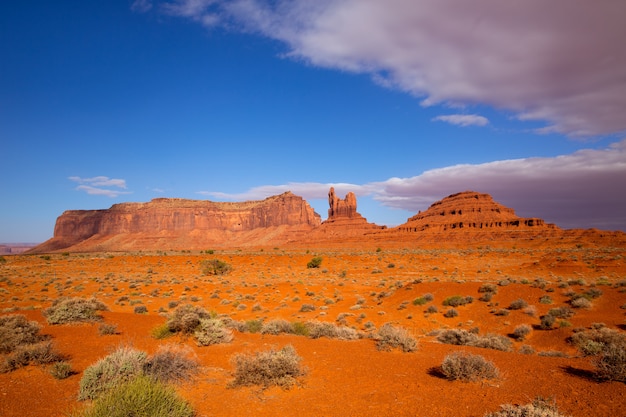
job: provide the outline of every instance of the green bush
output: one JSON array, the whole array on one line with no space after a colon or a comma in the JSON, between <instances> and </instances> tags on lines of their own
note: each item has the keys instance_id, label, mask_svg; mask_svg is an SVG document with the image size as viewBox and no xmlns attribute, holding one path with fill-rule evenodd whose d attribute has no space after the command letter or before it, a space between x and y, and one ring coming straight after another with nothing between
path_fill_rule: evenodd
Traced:
<instances>
[{"instance_id":1,"label":"green bush","mask_svg":"<svg viewBox=\"0 0 626 417\"><path fill-rule=\"evenodd\" d=\"M505 351L510 351L512 344L510 340L504 336L492 334L488 334L484 336L480 336L462 329L451 329L443 332L438 335L437 340L442 343L457 345L463 345Z\"/></svg>"},{"instance_id":2,"label":"green bush","mask_svg":"<svg viewBox=\"0 0 626 417\"><path fill-rule=\"evenodd\" d=\"M217 259L209 259L201 261L201 270L204 275L226 275L232 271L232 266L227 263Z\"/></svg>"},{"instance_id":3,"label":"green bush","mask_svg":"<svg viewBox=\"0 0 626 417\"><path fill-rule=\"evenodd\" d=\"M453 296L447 297L443 302L444 307L445 306L456 307L468 304L473 302L473 297L469 296L465 297L463 297L459 295L455 295Z\"/></svg>"},{"instance_id":4,"label":"green bush","mask_svg":"<svg viewBox=\"0 0 626 417\"><path fill-rule=\"evenodd\" d=\"M493 379L499 376L498 368L491 362L479 355L474 355L463 352L453 352L445 357L441 367L442 372L448 379L455 380L460 380L464 382L474 381L486 379Z\"/></svg>"},{"instance_id":5,"label":"green bush","mask_svg":"<svg viewBox=\"0 0 626 417\"><path fill-rule=\"evenodd\" d=\"M375 337L376 341L377 350L390 350L393 348L399 348L404 352L412 352L418 349L418 345L417 341L405 328L395 327L388 323L382 326L378 331Z\"/></svg>"},{"instance_id":6,"label":"green bush","mask_svg":"<svg viewBox=\"0 0 626 417\"><path fill-rule=\"evenodd\" d=\"M301 359L291 345L287 345L278 351L271 349L269 351L257 352L254 354L236 354L232 359L235 369L235 378L231 383L231 387L255 385L259 385L266 388L270 386L277 386L287 389L294 385L296 378L304 375L305 371L300 364Z\"/></svg>"},{"instance_id":7,"label":"green bush","mask_svg":"<svg viewBox=\"0 0 626 417\"><path fill-rule=\"evenodd\" d=\"M66 379L74 373L72 370L71 365L67 362L64 361L54 362L50 370L52 376L57 379Z\"/></svg>"},{"instance_id":8,"label":"green bush","mask_svg":"<svg viewBox=\"0 0 626 417\"><path fill-rule=\"evenodd\" d=\"M146 353L127 346L122 346L112 353L85 369L79 385L79 400L95 399L103 393L122 383L128 382L143 372L143 368L147 358Z\"/></svg>"},{"instance_id":9,"label":"green bush","mask_svg":"<svg viewBox=\"0 0 626 417\"><path fill-rule=\"evenodd\" d=\"M113 335L118 334L118 332L117 325L113 324L105 323L103 323L99 325L98 330L99 335L103 336L104 335Z\"/></svg>"},{"instance_id":10,"label":"green bush","mask_svg":"<svg viewBox=\"0 0 626 417\"><path fill-rule=\"evenodd\" d=\"M195 414L190 404L178 396L173 388L146 376L137 376L116 386L93 402L91 406L78 413L73 414L73 417L126 417L130 416L137 417L191 417Z\"/></svg>"},{"instance_id":11,"label":"green bush","mask_svg":"<svg viewBox=\"0 0 626 417\"><path fill-rule=\"evenodd\" d=\"M39 334L41 326L35 321L28 321L24 315L19 314L17 315L0 316L0 354L9 353L21 345L35 343L41 341L44 337Z\"/></svg>"},{"instance_id":12,"label":"green bush","mask_svg":"<svg viewBox=\"0 0 626 417\"><path fill-rule=\"evenodd\" d=\"M307 264L307 268L311 269L312 268L318 268L321 266L323 259L322 257L313 257Z\"/></svg>"},{"instance_id":13,"label":"green bush","mask_svg":"<svg viewBox=\"0 0 626 417\"><path fill-rule=\"evenodd\" d=\"M103 317L97 311L107 311L108 307L103 303L93 298L88 299L78 298L71 298L63 297L54 301L51 307L45 309L41 312L46 318L49 324L64 324L77 322L94 321L101 320Z\"/></svg>"}]
</instances>

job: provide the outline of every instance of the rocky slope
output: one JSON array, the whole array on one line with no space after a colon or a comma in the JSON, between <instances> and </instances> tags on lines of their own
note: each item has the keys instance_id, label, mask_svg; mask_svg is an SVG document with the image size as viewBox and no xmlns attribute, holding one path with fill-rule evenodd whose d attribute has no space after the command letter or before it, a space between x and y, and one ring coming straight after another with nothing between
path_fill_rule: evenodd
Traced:
<instances>
[{"instance_id":1,"label":"rocky slope","mask_svg":"<svg viewBox=\"0 0 626 417\"><path fill-rule=\"evenodd\" d=\"M36 248L35 252L59 250L70 248L74 250L102 250L177 249L224 243L232 244L261 243L269 239L280 242L299 237L303 233L320 225L321 219L306 201L290 192L260 200L234 203L162 198L145 203L127 203L117 204L106 210L72 210L64 212L57 220L53 238Z\"/></svg>"}]
</instances>

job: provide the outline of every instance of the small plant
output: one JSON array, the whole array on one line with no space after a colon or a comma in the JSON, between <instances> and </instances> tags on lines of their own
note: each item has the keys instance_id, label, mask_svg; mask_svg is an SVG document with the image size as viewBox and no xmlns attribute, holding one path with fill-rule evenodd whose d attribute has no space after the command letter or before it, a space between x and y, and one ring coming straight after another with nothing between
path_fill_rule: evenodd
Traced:
<instances>
[{"instance_id":1,"label":"small plant","mask_svg":"<svg viewBox=\"0 0 626 417\"><path fill-rule=\"evenodd\" d=\"M54 362L50 369L50 372L53 377L57 379L66 379L74 373L72 370L71 365L67 362L64 361Z\"/></svg>"},{"instance_id":2,"label":"small plant","mask_svg":"<svg viewBox=\"0 0 626 417\"><path fill-rule=\"evenodd\" d=\"M79 400L95 399L103 393L117 386L121 383L127 382L141 374L147 358L146 353L127 346L122 346L112 353L87 368L84 372L79 384Z\"/></svg>"},{"instance_id":3,"label":"small plant","mask_svg":"<svg viewBox=\"0 0 626 417\"><path fill-rule=\"evenodd\" d=\"M152 378L145 376L138 376L116 386L94 401L93 405L72 416L77 417L126 417L130 416L145 417L191 417L195 414L190 404L176 394L174 389Z\"/></svg>"},{"instance_id":4,"label":"small plant","mask_svg":"<svg viewBox=\"0 0 626 417\"><path fill-rule=\"evenodd\" d=\"M232 266L227 263L217 259L208 259L201 262L201 270L204 275L214 275L218 276L222 275L226 275L232 271Z\"/></svg>"},{"instance_id":5,"label":"small plant","mask_svg":"<svg viewBox=\"0 0 626 417\"><path fill-rule=\"evenodd\" d=\"M459 314L457 310L453 308L449 308L444 314L444 317L449 318L457 317Z\"/></svg>"},{"instance_id":6,"label":"small plant","mask_svg":"<svg viewBox=\"0 0 626 417\"><path fill-rule=\"evenodd\" d=\"M537 398L531 404L521 405L516 405L506 404L501 406L501 410L497 412L484 414L484 417L569 417L558 412L558 409L553 401L549 401L549 399Z\"/></svg>"},{"instance_id":7,"label":"small plant","mask_svg":"<svg viewBox=\"0 0 626 417\"><path fill-rule=\"evenodd\" d=\"M233 334L231 330L225 327L223 322L219 319L215 318L208 318L204 319L201 319L199 325L195 331L194 336L199 346L206 346L223 343L230 343L233 339Z\"/></svg>"},{"instance_id":8,"label":"small plant","mask_svg":"<svg viewBox=\"0 0 626 417\"><path fill-rule=\"evenodd\" d=\"M144 314L148 312L147 307L143 305L139 305L134 307L134 313L137 314Z\"/></svg>"},{"instance_id":9,"label":"small plant","mask_svg":"<svg viewBox=\"0 0 626 417\"><path fill-rule=\"evenodd\" d=\"M525 300L520 298L512 302L511 303L508 308L510 310L520 310L527 307L529 305L528 304Z\"/></svg>"},{"instance_id":10,"label":"small plant","mask_svg":"<svg viewBox=\"0 0 626 417\"><path fill-rule=\"evenodd\" d=\"M316 308L314 305L310 304L303 304L300 309L300 312L311 312L316 310Z\"/></svg>"},{"instance_id":11,"label":"small plant","mask_svg":"<svg viewBox=\"0 0 626 417\"><path fill-rule=\"evenodd\" d=\"M553 303L553 299L549 296L547 295L543 295L545 296L540 297L539 302L542 304L551 304Z\"/></svg>"},{"instance_id":12,"label":"small plant","mask_svg":"<svg viewBox=\"0 0 626 417\"><path fill-rule=\"evenodd\" d=\"M417 350L418 346L417 341L405 328L395 327L388 323L382 326L378 331L375 337L376 341L376 346L378 350L390 350L393 348L399 348L404 352L412 352Z\"/></svg>"},{"instance_id":13,"label":"small plant","mask_svg":"<svg viewBox=\"0 0 626 417\"><path fill-rule=\"evenodd\" d=\"M152 329L151 333L152 337L159 340L168 338L175 334L175 333L170 330L170 329L166 322L165 324L160 325Z\"/></svg>"},{"instance_id":14,"label":"small plant","mask_svg":"<svg viewBox=\"0 0 626 417\"><path fill-rule=\"evenodd\" d=\"M511 349L512 344L510 340L504 336L492 334L488 334L484 336L480 336L462 329L451 329L440 333L437 338L438 342L455 345L464 345L497 350L508 351Z\"/></svg>"},{"instance_id":15,"label":"small plant","mask_svg":"<svg viewBox=\"0 0 626 417\"><path fill-rule=\"evenodd\" d=\"M306 328L306 334L313 339L324 337L332 339L349 340L359 339L359 336L356 330L346 326L339 326L331 323L315 321L309 321L304 324ZM294 333L298 334L297 331L297 323L294 323Z\"/></svg>"},{"instance_id":16,"label":"small plant","mask_svg":"<svg viewBox=\"0 0 626 417\"><path fill-rule=\"evenodd\" d=\"M261 334L267 334L274 335L294 333L293 325L288 321L283 319L273 319L263 324L260 330Z\"/></svg>"},{"instance_id":17,"label":"small plant","mask_svg":"<svg viewBox=\"0 0 626 417\"><path fill-rule=\"evenodd\" d=\"M311 269L312 268L318 268L321 266L323 259L322 257L313 257L307 264L307 268Z\"/></svg>"},{"instance_id":18,"label":"small plant","mask_svg":"<svg viewBox=\"0 0 626 417\"><path fill-rule=\"evenodd\" d=\"M175 333L179 332L186 335L192 334L200 324L200 319L212 318L212 315L207 311L200 307L189 304L180 306L171 314L167 322L167 326L170 331Z\"/></svg>"},{"instance_id":19,"label":"small plant","mask_svg":"<svg viewBox=\"0 0 626 417\"><path fill-rule=\"evenodd\" d=\"M99 325L98 330L99 335L103 336L104 335L114 335L118 334L118 330L117 325L113 324L105 323L103 323Z\"/></svg>"},{"instance_id":20,"label":"small plant","mask_svg":"<svg viewBox=\"0 0 626 417\"><path fill-rule=\"evenodd\" d=\"M443 373L449 380L458 380L466 382L488 379L496 379L499 375L499 370L494 364L483 357L479 355L474 355L463 352L453 352L445 357L441 367Z\"/></svg>"},{"instance_id":21,"label":"small plant","mask_svg":"<svg viewBox=\"0 0 626 417\"><path fill-rule=\"evenodd\" d=\"M36 321L28 321L24 315L19 314L17 315L0 316L0 354L5 353L10 353L19 346L22 345L35 343L43 340L43 336L39 334L40 326Z\"/></svg>"},{"instance_id":22,"label":"small plant","mask_svg":"<svg viewBox=\"0 0 626 417\"><path fill-rule=\"evenodd\" d=\"M515 327L514 331L513 332L513 336L516 340L521 341L523 341L532 331L532 327L529 325L525 324L521 324L521 325Z\"/></svg>"},{"instance_id":23,"label":"small plant","mask_svg":"<svg viewBox=\"0 0 626 417\"><path fill-rule=\"evenodd\" d=\"M14 370L31 364L40 365L45 365L64 360L63 356L56 351L50 341L45 341L32 344L22 344L18 346L9 354L5 356L0 364L0 373L10 372Z\"/></svg>"},{"instance_id":24,"label":"small plant","mask_svg":"<svg viewBox=\"0 0 626 417\"><path fill-rule=\"evenodd\" d=\"M167 345L160 346L156 353L150 357L144 362L142 367L143 373L159 381L167 383L170 382L179 382L187 380L198 372L199 364L195 357L191 348L183 345Z\"/></svg>"},{"instance_id":25,"label":"small plant","mask_svg":"<svg viewBox=\"0 0 626 417\"><path fill-rule=\"evenodd\" d=\"M231 384L231 387L255 385L259 385L265 388L272 386L278 386L284 389L287 389L294 385L298 377L302 376L306 373L300 364L302 359L291 345L288 345L277 351L273 349L253 354L236 354L232 359L235 369L235 377Z\"/></svg>"},{"instance_id":26,"label":"small plant","mask_svg":"<svg viewBox=\"0 0 626 417\"><path fill-rule=\"evenodd\" d=\"M465 297L463 297L459 295L453 295L455 296L446 297L448 298L444 299L443 304L445 306L455 307L465 305L473 302L473 297L469 296Z\"/></svg>"},{"instance_id":27,"label":"small plant","mask_svg":"<svg viewBox=\"0 0 626 417\"><path fill-rule=\"evenodd\" d=\"M103 319L97 311L107 311L108 307L103 303L93 298L88 299L78 298L71 298L63 297L54 301L51 307L45 309L41 312L46 318L49 324L64 324L77 322L96 321Z\"/></svg>"}]
</instances>

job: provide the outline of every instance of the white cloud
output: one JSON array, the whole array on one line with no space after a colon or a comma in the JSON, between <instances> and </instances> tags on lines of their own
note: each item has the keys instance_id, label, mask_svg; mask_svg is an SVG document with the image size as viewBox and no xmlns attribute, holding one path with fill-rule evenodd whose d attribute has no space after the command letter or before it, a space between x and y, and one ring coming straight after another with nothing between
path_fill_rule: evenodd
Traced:
<instances>
[{"instance_id":1,"label":"white cloud","mask_svg":"<svg viewBox=\"0 0 626 417\"><path fill-rule=\"evenodd\" d=\"M441 115L434 118L433 117L433 121L441 121L460 126L464 127L469 126L485 126L489 124L489 120L483 116L477 115L454 114L452 115Z\"/></svg>"},{"instance_id":2,"label":"white cloud","mask_svg":"<svg viewBox=\"0 0 626 417\"><path fill-rule=\"evenodd\" d=\"M483 0L317 0L273 1L269 0L178 0L164 4L167 11L212 26L220 22L229 28L236 27L284 42L288 48L288 55L314 65L371 75L378 83L400 89L421 98L423 104L483 104L514 112L519 119L547 122L542 132L557 132L575 136L590 136L616 133L626 131L626 55L624 51L626 2L617 0L531 0L517 1Z\"/></svg>"},{"instance_id":3,"label":"white cloud","mask_svg":"<svg viewBox=\"0 0 626 417\"><path fill-rule=\"evenodd\" d=\"M147 12L152 9L152 4L150 0L136 0L132 3L131 8L131 10L136 12L143 13Z\"/></svg>"},{"instance_id":4,"label":"white cloud","mask_svg":"<svg viewBox=\"0 0 626 417\"><path fill-rule=\"evenodd\" d=\"M584 149L571 154L552 157L538 157L497 161L481 164L465 164L430 170L411 178L391 178L384 181L359 185L355 184L293 183L276 186L260 186L239 194L208 192L202 194L221 199L246 200L257 200L289 190L308 200L325 198L330 186L335 186L338 196L353 191L358 197L369 196L386 207L401 209L413 213L427 209L434 202L446 196L460 191L471 190L491 194L496 201L514 209L522 217L539 217L565 228L587 228L594 227L606 230L626 230L626 139L605 149ZM361 213L370 219L371 213Z\"/></svg>"},{"instance_id":5,"label":"white cloud","mask_svg":"<svg viewBox=\"0 0 626 417\"><path fill-rule=\"evenodd\" d=\"M126 194L130 194L130 192L111 189L109 187L113 187L122 189L126 189L126 181L122 179L114 179L104 176L100 176L89 178L83 178L76 176L72 176L67 178L72 181L81 184L75 188L76 190L83 191L91 195L102 195L114 198ZM107 187L109 188L102 188Z\"/></svg>"}]
</instances>

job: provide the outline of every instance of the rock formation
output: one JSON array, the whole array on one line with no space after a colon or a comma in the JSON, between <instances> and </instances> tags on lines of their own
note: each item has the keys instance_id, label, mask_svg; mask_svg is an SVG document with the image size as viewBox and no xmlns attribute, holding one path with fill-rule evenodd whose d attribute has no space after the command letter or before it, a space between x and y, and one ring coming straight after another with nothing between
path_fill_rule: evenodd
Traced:
<instances>
[{"instance_id":1,"label":"rock formation","mask_svg":"<svg viewBox=\"0 0 626 417\"><path fill-rule=\"evenodd\" d=\"M72 210L64 212L57 220L53 238L38 247L38 251L47 250L58 250L77 245L80 250L90 250L94 248L101 250L128 250L126 242L141 241L154 250L154 241L167 244L165 238L171 239L170 247L177 247L177 242L181 245L219 244L225 241L245 243L244 235L254 244L254 240L260 238L258 231L263 230L265 235L272 236L278 241L287 240L300 232L313 229L321 224L321 218L309 205L306 201L289 192L260 201L250 201L238 203L195 200L159 198L146 203L125 203L117 204L106 210Z\"/></svg>"},{"instance_id":2,"label":"rock formation","mask_svg":"<svg viewBox=\"0 0 626 417\"><path fill-rule=\"evenodd\" d=\"M339 198L335 195L334 187L331 187L328 194L329 203L328 218L330 220L335 220L341 218L355 218L362 217L356 210L357 206L356 197L353 192L349 192L343 200Z\"/></svg>"},{"instance_id":3,"label":"rock formation","mask_svg":"<svg viewBox=\"0 0 626 417\"><path fill-rule=\"evenodd\" d=\"M406 232L437 233L455 230L474 231L483 231L489 233L495 233L515 231L554 231L561 230L552 224L547 224L540 218L521 218L516 215L513 209L504 206L494 201L490 195L471 191L466 191L451 195L434 203L424 212L409 218L405 224L398 226L396 230Z\"/></svg>"}]
</instances>

